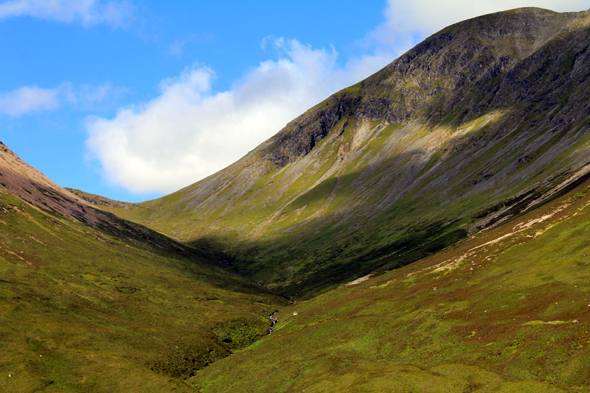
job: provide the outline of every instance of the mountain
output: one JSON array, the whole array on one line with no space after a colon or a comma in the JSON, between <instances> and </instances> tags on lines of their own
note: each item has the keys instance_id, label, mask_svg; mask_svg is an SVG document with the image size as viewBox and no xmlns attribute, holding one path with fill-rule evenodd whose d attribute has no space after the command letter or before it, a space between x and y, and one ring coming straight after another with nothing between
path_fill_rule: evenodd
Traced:
<instances>
[{"instance_id":1,"label":"mountain","mask_svg":"<svg viewBox=\"0 0 590 393\"><path fill-rule=\"evenodd\" d=\"M584 181L590 169L588 100L590 92L589 12L558 13L533 7L482 16L455 24L431 36L373 76L335 94L289 123L284 129L232 165L207 178L163 198L124 208L104 205L105 209L191 244L213 249L239 272L286 295L307 298L369 273L399 268L441 250L458 241L514 217L557 196Z\"/></svg>"},{"instance_id":2,"label":"mountain","mask_svg":"<svg viewBox=\"0 0 590 393\"><path fill-rule=\"evenodd\" d=\"M224 357L265 335L269 328L268 314L287 302L263 288L237 275L209 251L190 247L154 231L97 209L54 183L25 163L0 142L0 368L3 372L0 382L1 392L38 392L43 391L98 392L127 391L131 392L192 391L180 378L187 378L209 363Z\"/></svg>"}]
</instances>

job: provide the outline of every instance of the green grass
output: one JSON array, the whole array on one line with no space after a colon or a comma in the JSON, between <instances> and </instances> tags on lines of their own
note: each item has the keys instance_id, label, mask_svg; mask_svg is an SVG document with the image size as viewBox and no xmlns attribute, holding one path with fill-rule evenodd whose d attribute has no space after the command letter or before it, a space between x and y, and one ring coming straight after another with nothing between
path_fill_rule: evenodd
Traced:
<instances>
[{"instance_id":1,"label":"green grass","mask_svg":"<svg viewBox=\"0 0 590 393\"><path fill-rule=\"evenodd\" d=\"M93 229L62 217L41 212L7 194L0 194L0 364L4 374L0 379L0 392L66 391L70 392L151 391L191 391L190 387L178 379L188 377L205 364L228 355L235 349L251 343L266 333L269 324L263 317L283 301L231 273L218 262L180 245L177 250L159 247L147 242L121 238L106 230Z\"/></svg>"},{"instance_id":2,"label":"green grass","mask_svg":"<svg viewBox=\"0 0 590 393\"><path fill-rule=\"evenodd\" d=\"M588 272L590 249L590 195L586 184L566 195L524 216L404 268L376 276L358 285L343 286L307 301L281 308L278 315L282 328L253 345L200 371L189 382L203 392L289 392L294 391L319 392L393 391L448 392L548 392L587 391L590 387L587 377L590 367L589 315L590 291ZM547 215L551 217L505 237L526 223ZM462 263L454 264L463 255Z\"/></svg>"},{"instance_id":3,"label":"green grass","mask_svg":"<svg viewBox=\"0 0 590 393\"><path fill-rule=\"evenodd\" d=\"M347 88L343 89L336 93L335 92L335 96L341 95L344 94L349 94L356 95L360 94L361 87L361 83L357 83L357 84L351 86Z\"/></svg>"},{"instance_id":4,"label":"green grass","mask_svg":"<svg viewBox=\"0 0 590 393\"><path fill-rule=\"evenodd\" d=\"M285 214L288 214L294 210L299 209L305 206L309 206L307 210L315 211L321 207L324 203L336 184L336 178L333 177L325 180L309 191L294 200L285 210Z\"/></svg>"}]
</instances>

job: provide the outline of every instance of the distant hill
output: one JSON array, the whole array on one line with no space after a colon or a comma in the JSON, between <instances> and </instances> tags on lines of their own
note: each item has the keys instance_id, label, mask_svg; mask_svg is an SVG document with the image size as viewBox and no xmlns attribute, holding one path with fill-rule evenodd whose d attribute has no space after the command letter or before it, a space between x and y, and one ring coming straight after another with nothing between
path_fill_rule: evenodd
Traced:
<instances>
[{"instance_id":1,"label":"distant hill","mask_svg":"<svg viewBox=\"0 0 590 393\"><path fill-rule=\"evenodd\" d=\"M106 206L107 210L180 239L218 250L242 273L287 295L307 298L364 274L401 267L438 251L474 233L504 221L576 185L588 175L590 167L589 99L590 89L589 13L558 13L533 7L481 16L450 26L430 37L374 75L335 94L289 123L286 127L236 163L203 180L170 195L126 209Z\"/></svg>"},{"instance_id":2,"label":"distant hill","mask_svg":"<svg viewBox=\"0 0 590 393\"><path fill-rule=\"evenodd\" d=\"M84 192L80 190L69 188L65 188L66 190L75 195L81 199L92 205L103 206L107 206L117 208L122 208L127 209L135 207L138 207L138 204L118 201L92 194Z\"/></svg>"},{"instance_id":3,"label":"distant hill","mask_svg":"<svg viewBox=\"0 0 590 393\"><path fill-rule=\"evenodd\" d=\"M106 217L101 212L88 208L86 203L54 183L37 170L24 162L5 145L0 141L0 188L19 198L47 211L52 211L76 220L86 222L92 225L96 225L100 219L98 217Z\"/></svg>"}]
</instances>

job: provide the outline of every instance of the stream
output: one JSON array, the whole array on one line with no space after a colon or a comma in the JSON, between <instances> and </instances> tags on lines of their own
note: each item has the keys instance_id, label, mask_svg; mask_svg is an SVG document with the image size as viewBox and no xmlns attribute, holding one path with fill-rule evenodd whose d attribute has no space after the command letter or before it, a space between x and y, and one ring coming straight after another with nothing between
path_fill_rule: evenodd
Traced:
<instances>
[{"instance_id":1,"label":"stream","mask_svg":"<svg viewBox=\"0 0 590 393\"><path fill-rule=\"evenodd\" d=\"M269 319L271 320L271 324L268 331L268 334L272 334L272 333L274 330L274 326L278 323L278 319L274 317L274 313L275 314L279 312L279 310L276 310L269 315Z\"/></svg>"}]
</instances>

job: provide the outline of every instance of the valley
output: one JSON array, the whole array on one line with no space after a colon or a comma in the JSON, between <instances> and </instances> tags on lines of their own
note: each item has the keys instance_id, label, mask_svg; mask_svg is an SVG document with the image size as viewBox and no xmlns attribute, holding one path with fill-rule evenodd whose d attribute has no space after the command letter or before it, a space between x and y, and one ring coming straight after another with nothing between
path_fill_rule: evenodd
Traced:
<instances>
[{"instance_id":1,"label":"valley","mask_svg":"<svg viewBox=\"0 0 590 393\"><path fill-rule=\"evenodd\" d=\"M0 144L0 347L0 391L145 392L553 392L590 390L590 114L590 12L562 13L536 8L522 8L469 19L439 31L369 78L338 92L294 119L276 134L229 167L167 196L142 203L126 203L59 186Z\"/></svg>"}]
</instances>

